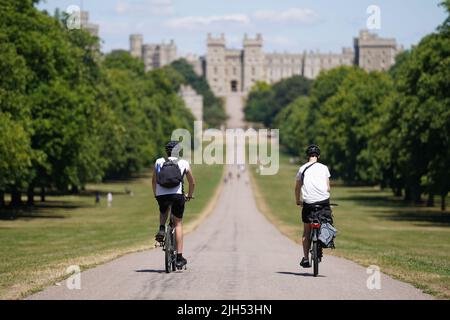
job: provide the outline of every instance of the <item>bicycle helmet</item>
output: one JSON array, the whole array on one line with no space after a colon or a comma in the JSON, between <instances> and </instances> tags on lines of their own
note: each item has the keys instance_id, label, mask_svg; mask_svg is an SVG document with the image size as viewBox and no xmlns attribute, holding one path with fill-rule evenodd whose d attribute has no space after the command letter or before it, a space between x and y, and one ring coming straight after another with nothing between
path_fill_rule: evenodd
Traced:
<instances>
[{"instance_id":1,"label":"bicycle helmet","mask_svg":"<svg viewBox=\"0 0 450 320\"><path fill-rule=\"evenodd\" d=\"M308 157L317 156L317 157L320 156L320 149L317 145L313 144L308 147L306 151L306 154Z\"/></svg>"},{"instance_id":2,"label":"bicycle helmet","mask_svg":"<svg viewBox=\"0 0 450 320\"><path fill-rule=\"evenodd\" d=\"M178 148L175 147L179 144L178 141L174 141L172 140L167 143L165 147L165 150L168 156L172 156L172 154L175 154L177 153L176 150L175 151L173 150ZM178 155L174 155L176 156Z\"/></svg>"}]
</instances>

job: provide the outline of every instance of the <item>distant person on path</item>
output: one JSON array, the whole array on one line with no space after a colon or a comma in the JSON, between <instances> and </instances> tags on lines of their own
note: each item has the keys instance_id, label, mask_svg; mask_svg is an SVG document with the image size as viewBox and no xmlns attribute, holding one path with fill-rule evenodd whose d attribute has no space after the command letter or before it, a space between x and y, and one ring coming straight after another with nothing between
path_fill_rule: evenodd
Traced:
<instances>
[{"instance_id":1,"label":"distant person on path","mask_svg":"<svg viewBox=\"0 0 450 320\"><path fill-rule=\"evenodd\" d=\"M95 197L95 203L98 204L100 203L100 193L97 191L96 190Z\"/></svg>"},{"instance_id":2,"label":"distant person on path","mask_svg":"<svg viewBox=\"0 0 450 320\"><path fill-rule=\"evenodd\" d=\"M309 161L300 167L296 176L295 197L297 206L303 205L302 212L302 220L304 224L304 228L302 240L304 255L300 263L301 267L308 268L312 266L309 261L310 231L311 233L310 221L312 210L312 205L316 204L329 206L330 190L330 174L327 166L317 162L320 157L320 148L316 145L310 145L305 152Z\"/></svg>"},{"instance_id":3,"label":"distant person on path","mask_svg":"<svg viewBox=\"0 0 450 320\"><path fill-rule=\"evenodd\" d=\"M192 197L195 186L195 180L188 162L183 159L179 159L180 147L177 141L169 141L165 147L167 157L162 157L156 160L154 173L152 177L152 184L153 192L159 205L160 217L160 227L155 237L156 241L163 242L165 235L165 226L168 215L169 207L171 207L171 212L174 218L176 238L177 254L176 264L179 269L187 264L187 260L182 256L183 248L183 236L182 221L185 205L185 201L189 201ZM183 179L186 175L189 185L189 189L186 197L184 193Z\"/></svg>"}]
</instances>

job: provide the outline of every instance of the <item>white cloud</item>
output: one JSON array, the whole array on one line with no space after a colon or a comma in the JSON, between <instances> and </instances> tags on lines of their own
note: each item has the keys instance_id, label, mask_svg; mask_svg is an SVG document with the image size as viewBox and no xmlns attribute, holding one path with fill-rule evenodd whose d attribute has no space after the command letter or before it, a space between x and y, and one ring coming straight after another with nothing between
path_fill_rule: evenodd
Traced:
<instances>
[{"instance_id":1,"label":"white cloud","mask_svg":"<svg viewBox=\"0 0 450 320\"><path fill-rule=\"evenodd\" d=\"M245 25L250 23L250 20L248 16L244 14L231 14L227 15L222 15L200 16L188 16L177 18L173 18L168 20L166 24L168 26L175 29L182 29L187 28L191 29L193 28L200 27L209 26L213 24L222 24L220 25L229 24L238 24Z\"/></svg>"},{"instance_id":2,"label":"white cloud","mask_svg":"<svg viewBox=\"0 0 450 320\"><path fill-rule=\"evenodd\" d=\"M256 20L260 20L281 23L291 23L308 24L312 24L318 21L318 14L313 11L313 10L305 8L291 8L284 11L279 12L271 10L264 10L256 11L253 16Z\"/></svg>"},{"instance_id":3,"label":"white cloud","mask_svg":"<svg viewBox=\"0 0 450 320\"><path fill-rule=\"evenodd\" d=\"M115 8L116 13L121 14L128 14L135 15L139 14L152 15L165 15L163 16L171 15L175 12L174 7L173 0L137 0L133 1L127 0L117 0Z\"/></svg>"}]
</instances>

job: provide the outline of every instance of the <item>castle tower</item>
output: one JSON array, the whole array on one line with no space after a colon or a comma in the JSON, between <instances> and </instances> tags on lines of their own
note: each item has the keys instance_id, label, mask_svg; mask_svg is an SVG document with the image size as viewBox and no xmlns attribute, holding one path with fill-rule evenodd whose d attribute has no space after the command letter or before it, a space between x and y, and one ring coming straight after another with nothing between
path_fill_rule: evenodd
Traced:
<instances>
[{"instance_id":1,"label":"castle tower","mask_svg":"<svg viewBox=\"0 0 450 320\"><path fill-rule=\"evenodd\" d=\"M223 33L219 38L215 38L210 34L208 34L207 41L206 76L207 80L211 87L211 88L215 95L219 96L223 96L226 92L225 73L225 37Z\"/></svg>"},{"instance_id":2,"label":"castle tower","mask_svg":"<svg viewBox=\"0 0 450 320\"><path fill-rule=\"evenodd\" d=\"M173 39L171 40L169 44L167 44L163 43L160 47L160 55L159 64L158 68L163 66L171 63L177 59L177 49Z\"/></svg>"},{"instance_id":3,"label":"castle tower","mask_svg":"<svg viewBox=\"0 0 450 320\"><path fill-rule=\"evenodd\" d=\"M261 81L265 79L264 64L264 54L262 50L263 40L261 34L257 34L256 38L252 39L245 34L243 42L243 92L249 92L253 86L257 81Z\"/></svg>"},{"instance_id":4,"label":"castle tower","mask_svg":"<svg viewBox=\"0 0 450 320\"><path fill-rule=\"evenodd\" d=\"M372 71L384 71L389 69L395 62L395 57L398 52L396 41L395 39L387 38L381 38L377 35L363 29L360 33L359 37L354 39L355 57L355 64L369 72Z\"/></svg>"},{"instance_id":5,"label":"castle tower","mask_svg":"<svg viewBox=\"0 0 450 320\"><path fill-rule=\"evenodd\" d=\"M142 58L142 52L143 40L143 36L140 34L133 34L131 35L130 36L130 53L133 57Z\"/></svg>"}]
</instances>

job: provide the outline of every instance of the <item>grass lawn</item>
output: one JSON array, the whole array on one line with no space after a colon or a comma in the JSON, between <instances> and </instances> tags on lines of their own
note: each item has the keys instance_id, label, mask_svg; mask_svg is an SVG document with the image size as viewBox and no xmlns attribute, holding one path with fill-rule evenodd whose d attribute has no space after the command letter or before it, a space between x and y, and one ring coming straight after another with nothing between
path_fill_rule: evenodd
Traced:
<instances>
[{"instance_id":1,"label":"grass lawn","mask_svg":"<svg viewBox=\"0 0 450 320\"><path fill-rule=\"evenodd\" d=\"M439 298L450 299L450 212L443 213L437 208L414 207L408 206L399 199L394 199L390 190L381 191L372 187L345 187L332 185L332 201L340 205L333 209L335 225L339 232L336 241L337 250L326 250L326 252L350 259L364 266L378 265L383 272L403 281L408 282ZM285 234L299 243L302 230L300 215L300 208L295 205L294 191L295 175L299 166L290 164L286 156L281 156L280 161L280 169L278 175L270 176L252 175L253 185L257 187L256 197L262 212Z\"/></svg>"},{"instance_id":2,"label":"grass lawn","mask_svg":"<svg viewBox=\"0 0 450 320\"><path fill-rule=\"evenodd\" d=\"M48 196L45 203L37 202L35 207L31 210L19 212L17 218L11 221L8 217L12 212L2 212L0 223L0 298L12 299L22 297L64 277L66 268L72 264L80 265L82 269L105 262L128 252L151 248L154 243L154 237L159 225L159 215L156 202L151 189L151 174L148 172L135 179L88 185L82 195ZM223 169L222 165L208 166L193 165L193 172L197 180L195 199L186 205L185 223L193 222L206 206L214 194L221 180ZM113 192L113 204L109 209L106 205L106 192ZM95 190L102 192L101 205L95 205ZM126 193L125 188L133 191L133 196Z\"/></svg>"}]
</instances>

